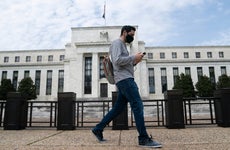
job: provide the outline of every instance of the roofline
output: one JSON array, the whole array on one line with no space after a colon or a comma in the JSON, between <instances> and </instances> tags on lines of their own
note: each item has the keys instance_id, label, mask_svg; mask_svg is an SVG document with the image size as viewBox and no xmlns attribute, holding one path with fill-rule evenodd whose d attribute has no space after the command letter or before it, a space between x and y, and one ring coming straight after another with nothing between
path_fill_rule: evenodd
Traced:
<instances>
[{"instance_id":1,"label":"roofline","mask_svg":"<svg viewBox=\"0 0 230 150\"><path fill-rule=\"evenodd\" d=\"M8 53L21 52L37 52L50 51L65 51L65 49L36 49L38 50L35 49L33 50L8 50L0 51L0 53Z\"/></svg>"}]
</instances>

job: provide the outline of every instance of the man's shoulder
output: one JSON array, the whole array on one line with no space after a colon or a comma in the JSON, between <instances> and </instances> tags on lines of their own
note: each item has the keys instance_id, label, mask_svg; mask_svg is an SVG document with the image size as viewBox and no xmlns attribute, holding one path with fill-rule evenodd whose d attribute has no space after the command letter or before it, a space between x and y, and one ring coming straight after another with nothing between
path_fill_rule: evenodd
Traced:
<instances>
[{"instance_id":1,"label":"man's shoulder","mask_svg":"<svg viewBox=\"0 0 230 150\"><path fill-rule=\"evenodd\" d=\"M123 42L119 39L117 39L113 41L112 44L119 44Z\"/></svg>"}]
</instances>

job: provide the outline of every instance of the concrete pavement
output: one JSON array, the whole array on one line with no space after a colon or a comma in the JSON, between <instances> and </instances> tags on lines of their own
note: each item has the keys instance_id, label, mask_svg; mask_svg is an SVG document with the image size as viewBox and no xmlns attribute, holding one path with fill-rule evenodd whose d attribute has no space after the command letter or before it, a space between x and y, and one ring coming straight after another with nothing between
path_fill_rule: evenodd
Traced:
<instances>
[{"instance_id":1,"label":"concrete pavement","mask_svg":"<svg viewBox=\"0 0 230 150\"><path fill-rule=\"evenodd\" d=\"M51 129L40 129L28 128L24 130L3 130L3 128L0 128L0 150L135 150L150 149L148 148L138 147L137 137L138 135L135 128L128 130L111 130L111 128L106 128L104 132L104 136L107 141L102 143L98 143L95 137L91 133L91 129L79 129L67 131L57 130L53 128ZM149 134L152 134L153 138L162 144L163 146L162 150L226 150L230 150L230 128L218 127L214 125L212 126L192 127L188 127L185 129L181 129L153 128L147 128Z\"/></svg>"}]
</instances>

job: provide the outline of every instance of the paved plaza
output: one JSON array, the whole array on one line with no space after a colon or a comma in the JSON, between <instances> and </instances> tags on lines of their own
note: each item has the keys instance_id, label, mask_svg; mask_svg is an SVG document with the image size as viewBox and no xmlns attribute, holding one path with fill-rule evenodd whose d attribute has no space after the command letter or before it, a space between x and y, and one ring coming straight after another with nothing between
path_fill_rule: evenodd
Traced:
<instances>
[{"instance_id":1,"label":"paved plaza","mask_svg":"<svg viewBox=\"0 0 230 150\"><path fill-rule=\"evenodd\" d=\"M28 128L24 130L4 130L1 127L0 132L0 150L133 150L152 149L150 148L144 148L138 146L137 137L138 136L137 132L134 127L129 130L111 130L111 128L107 128L104 132L104 136L107 141L102 143L97 142L95 138L92 134L90 129L86 129L66 130L56 130L55 128L47 129L43 129ZM184 129L169 129L162 127L151 128L147 128L148 132L154 137L154 139L163 144L162 150L230 150L230 128L217 127L215 124L211 126L201 126L187 127Z\"/></svg>"}]
</instances>

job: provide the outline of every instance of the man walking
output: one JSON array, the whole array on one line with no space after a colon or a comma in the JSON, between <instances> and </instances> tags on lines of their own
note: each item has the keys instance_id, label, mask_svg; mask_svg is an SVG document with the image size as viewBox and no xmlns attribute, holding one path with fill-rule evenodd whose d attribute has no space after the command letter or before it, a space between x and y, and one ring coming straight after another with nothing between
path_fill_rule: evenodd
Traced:
<instances>
[{"instance_id":1,"label":"man walking","mask_svg":"<svg viewBox=\"0 0 230 150\"><path fill-rule=\"evenodd\" d=\"M137 85L134 80L134 66L138 64L143 58L144 54L140 52L134 55L129 55L126 45L126 43L131 43L134 39L135 31L136 31L135 27L131 26L123 26L121 30L120 38L112 42L109 52L111 56L114 72L114 77L116 85L118 89L118 96L116 102L114 106L104 117L101 122L97 124L95 128L91 129L93 133L99 141L104 141L103 135L103 131L107 124L108 124L117 116L123 111L126 106L127 108L127 103L129 102L134 115L135 120L138 133L139 133L138 140L140 146L153 147L163 147L159 142L154 141L148 136L145 125L144 118L143 109L143 105L142 100L139 93Z\"/></svg>"}]
</instances>

